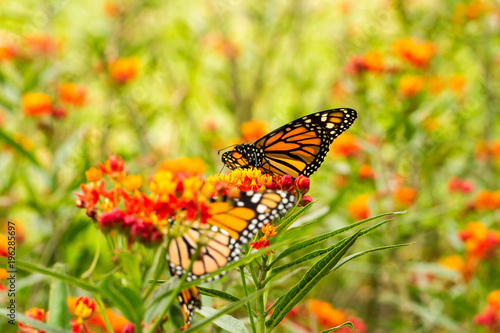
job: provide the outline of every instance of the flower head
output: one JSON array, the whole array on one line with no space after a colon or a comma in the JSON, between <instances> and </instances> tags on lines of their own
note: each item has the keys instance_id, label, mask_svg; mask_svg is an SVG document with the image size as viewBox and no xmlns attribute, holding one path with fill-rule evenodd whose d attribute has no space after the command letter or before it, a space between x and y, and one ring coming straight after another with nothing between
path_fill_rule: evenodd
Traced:
<instances>
[{"instance_id":1,"label":"flower head","mask_svg":"<svg viewBox=\"0 0 500 333\"><path fill-rule=\"evenodd\" d=\"M180 158L168 160L162 163L160 167L160 170L170 171L174 174L181 174L184 176L195 176L203 174L207 168L206 163L200 158L192 158L182 157Z\"/></svg>"},{"instance_id":2,"label":"flower head","mask_svg":"<svg viewBox=\"0 0 500 333\"><path fill-rule=\"evenodd\" d=\"M52 111L52 98L48 95L44 93L32 92L27 92L22 97L22 107L24 112L26 116L30 116L35 117L46 115L50 115Z\"/></svg>"},{"instance_id":3,"label":"flower head","mask_svg":"<svg viewBox=\"0 0 500 333\"><path fill-rule=\"evenodd\" d=\"M358 175L360 179L375 179L375 173L371 166L368 164L363 164L360 168L358 172Z\"/></svg>"},{"instance_id":4,"label":"flower head","mask_svg":"<svg viewBox=\"0 0 500 333\"><path fill-rule=\"evenodd\" d=\"M136 78L138 74L140 66L140 61L138 57L123 57L109 63L109 71L114 81L120 84L122 84L132 80Z\"/></svg>"},{"instance_id":5,"label":"flower head","mask_svg":"<svg viewBox=\"0 0 500 333\"><path fill-rule=\"evenodd\" d=\"M243 122L240 126L240 130L243 142L247 143L251 143L257 140L263 136L268 132L268 125L266 122L257 120L250 120L252 121Z\"/></svg>"},{"instance_id":6,"label":"flower head","mask_svg":"<svg viewBox=\"0 0 500 333\"><path fill-rule=\"evenodd\" d=\"M394 191L395 200L397 204L403 207L406 207L410 205L416 200L417 196L417 191L415 188L409 187L399 187Z\"/></svg>"},{"instance_id":7,"label":"flower head","mask_svg":"<svg viewBox=\"0 0 500 333\"><path fill-rule=\"evenodd\" d=\"M415 96L422 91L425 82L423 77L420 76L407 74L401 77L398 88L398 91L400 95L406 98Z\"/></svg>"},{"instance_id":8,"label":"flower head","mask_svg":"<svg viewBox=\"0 0 500 333\"><path fill-rule=\"evenodd\" d=\"M45 310L35 307L36 308L32 308L25 312L25 316L32 319L43 322L46 320ZM19 330L20 332L31 333L45 333L45 331L43 331L32 328L28 325L26 325L20 322L18 322Z\"/></svg>"},{"instance_id":9,"label":"flower head","mask_svg":"<svg viewBox=\"0 0 500 333\"><path fill-rule=\"evenodd\" d=\"M125 177L123 159L119 156L113 154L111 155L110 155L109 159L105 161L103 165L102 166L99 162L98 165L100 170L112 178L117 178L121 180Z\"/></svg>"},{"instance_id":10,"label":"flower head","mask_svg":"<svg viewBox=\"0 0 500 333\"><path fill-rule=\"evenodd\" d=\"M357 197L348 204L347 208L354 219L356 219L360 220L368 218L370 211L368 204L369 200L369 195L367 194L362 194Z\"/></svg>"},{"instance_id":11,"label":"flower head","mask_svg":"<svg viewBox=\"0 0 500 333\"><path fill-rule=\"evenodd\" d=\"M95 311L95 301L85 296L85 297L82 296L77 299L76 306L74 311L74 315L76 315L79 319L79 321L82 321L91 317Z\"/></svg>"},{"instance_id":12,"label":"flower head","mask_svg":"<svg viewBox=\"0 0 500 333\"><path fill-rule=\"evenodd\" d=\"M347 157L351 157L359 153L362 149L361 145L355 136L349 133L344 133L340 136L332 143L331 148L331 152L336 155L341 156Z\"/></svg>"},{"instance_id":13,"label":"flower head","mask_svg":"<svg viewBox=\"0 0 500 333\"><path fill-rule=\"evenodd\" d=\"M84 103L86 98L86 89L73 83L67 82L59 85L58 89L60 98L63 102L77 107L81 107Z\"/></svg>"},{"instance_id":14,"label":"flower head","mask_svg":"<svg viewBox=\"0 0 500 333\"><path fill-rule=\"evenodd\" d=\"M263 235L259 240L255 242L249 243L253 249L259 249L268 247L270 245L269 238L274 236L277 234L275 230L277 228L273 226L268 223L268 224L264 225L261 230L263 234Z\"/></svg>"},{"instance_id":15,"label":"flower head","mask_svg":"<svg viewBox=\"0 0 500 333\"><path fill-rule=\"evenodd\" d=\"M308 192L310 187L310 180L308 177L301 175L300 176L296 178L294 184L296 191L302 194L304 194Z\"/></svg>"},{"instance_id":16,"label":"flower head","mask_svg":"<svg viewBox=\"0 0 500 333\"><path fill-rule=\"evenodd\" d=\"M433 43L429 42L422 41L416 38L408 37L406 38L400 39L394 42L392 48L395 55L404 61L416 67L422 68L427 67L431 59L435 52Z\"/></svg>"}]
</instances>

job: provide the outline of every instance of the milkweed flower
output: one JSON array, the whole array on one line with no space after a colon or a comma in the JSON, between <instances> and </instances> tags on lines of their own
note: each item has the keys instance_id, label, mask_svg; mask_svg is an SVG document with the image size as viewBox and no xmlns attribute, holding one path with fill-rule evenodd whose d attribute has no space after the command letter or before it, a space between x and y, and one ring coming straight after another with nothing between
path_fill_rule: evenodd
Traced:
<instances>
[{"instance_id":1,"label":"milkweed flower","mask_svg":"<svg viewBox=\"0 0 500 333\"><path fill-rule=\"evenodd\" d=\"M500 290L493 290L487 297L487 304L485 308L482 313L477 314L474 318L474 322L478 325L484 326L488 328L492 332L496 332L500 331Z\"/></svg>"},{"instance_id":2,"label":"milkweed flower","mask_svg":"<svg viewBox=\"0 0 500 333\"><path fill-rule=\"evenodd\" d=\"M7 280L7 279L9 276L9 275L5 269L1 268L0 269L0 281ZM0 284L0 292L5 291L8 289L1 283Z\"/></svg>"},{"instance_id":3,"label":"milkweed flower","mask_svg":"<svg viewBox=\"0 0 500 333\"><path fill-rule=\"evenodd\" d=\"M59 96L61 100L65 103L78 107L80 107L84 105L86 98L86 89L73 83L67 82L59 85L58 90Z\"/></svg>"},{"instance_id":4,"label":"milkweed flower","mask_svg":"<svg viewBox=\"0 0 500 333\"><path fill-rule=\"evenodd\" d=\"M241 138L243 142L247 143L251 143L257 140L265 135L269 132L267 123L263 121L255 120L248 121L244 122L240 125Z\"/></svg>"},{"instance_id":5,"label":"milkweed flower","mask_svg":"<svg viewBox=\"0 0 500 333\"><path fill-rule=\"evenodd\" d=\"M392 46L393 53L398 57L404 61L416 67L423 68L427 67L429 63L435 52L433 43L429 42L422 41L416 38L411 37L407 37L395 41Z\"/></svg>"},{"instance_id":6,"label":"milkweed flower","mask_svg":"<svg viewBox=\"0 0 500 333\"><path fill-rule=\"evenodd\" d=\"M255 242L249 243L253 249L259 250L259 249L268 247L270 244L269 237L272 237L276 235L276 227L273 226L268 223L261 228L263 235L259 240Z\"/></svg>"},{"instance_id":7,"label":"milkweed flower","mask_svg":"<svg viewBox=\"0 0 500 333\"><path fill-rule=\"evenodd\" d=\"M353 218L359 220L367 219L370 214L370 210L368 205L369 201L370 198L368 194L362 194L357 197L350 202L348 203L347 208Z\"/></svg>"},{"instance_id":8,"label":"milkweed flower","mask_svg":"<svg viewBox=\"0 0 500 333\"><path fill-rule=\"evenodd\" d=\"M457 24L463 24L467 20L471 21L479 19L482 16L487 12L488 8L484 1L478 0L473 0L468 3L462 2L457 3L454 10L453 17L453 22Z\"/></svg>"},{"instance_id":9,"label":"milkweed flower","mask_svg":"<svg viewBox=\"0 0 500 333\"><path fill-rule=\"evenodd\" d=\"M45 322L46 320L45 310L37 307L34 307L25 312L25 316L27 317L38 321ZM19 332L30 333L45 333L45 331L35 329L28 325L20 322L18 322L19 330Z\"/></svg>"},{"instance_id":10,"label":"milkweed flower","mask_svg":"<svg viewBox=\"0 0 500 333\"><path fill-rule=\"evenodd\" d=\"M5 257L7 258L9 256L8 251L8 238L5 234L1 233L0 234L0 255L1 257Z\"/></svg>"},{"instance_id":11,"label":"milkweed flower","mask_svg":"<svg viewBox=\"0 0 500 333\"><path fill-rule=\"evenodd\" d=\"M206 171L207 167L206 163L200 158L194 158L180 157L180 158L168 160L163 162L160 167L160 170L163 170L171 172L175 174L186 176L195 176L203 174Z\"/></svg>"},{"instance_id":12,"label":"milkweed flower","mask_svg":"<svg viewBox=\"0 0 500 333\"><path fill-rule=\"evenodd\" d=\"M335 139L331 145L330 149L333 154L339 156L350 157L354 156L359 153L362 149L361 145L355 136L348 132L344 132L343 134Z\"/></svg>"},{"instance_id":13,"label":"milkweed flower","mask_svg":"<svg viewBox=\"0 0 500 333\"><path fill-rule=\"evenodd\" d=\"M296 178L294 182L294 186L297 192L303 194L307 193L309 191L310 185L310 180L308 177L301 175L300 176Z\"/></svg>"},{"instance_id":14,"label":"milkweed flower","mask_svg":"<svg viewBox=\"0 0 500 333\"><path fill-rule=\"evenodd\" d=\"M498 231L489 230L485 225L480 222L470 222L464 230L459 231L458 236L464 243L468 258L480 259L484 259L492 256L500 245L500 232Z\"/></svg>"},{"instance_id":15,"label":"milkweed flower","mask_svg":"<svg viewBox=\"0 0 500 333\"><path fill-rule=\"evenodd\" d=\"M500 209L500 190L492 191L482 190L477 193L475 201L473 205L476 210L489 210L494 211L492 210Z\"/></svg>"},{"instance_id":16,"label":"milkweed flower","mask_svg":"<svg viewBox=\"0 0 500 333\"><path fill-rule=\"evenodd\" d=\"M368 164L362 164L358 172L358 175L360 179L375 179L375 173L371 166Z\"/></svg>"},{"instance_id":17,"label":"milkweed flower","mask_svg":"<svg viewBox=\"0 0 500 333\"><path fill-rule=\"evenodd\" d=\"M24 37L24 42L26 45L29 55L33 57L38 55L42 55L46 56L55 55L60 47L62 45L56 39L49 35L44 33L39 32L37 33L29 34Z\"/></svg>"},{"instance_id":18,"label":"milkweed flower","mask_svg":"<svg viewBox=\"0 0 500 333\"><path fill-rule=\"evenodd\" d=\"M381 53L376 51L372 51L362 55L355 55L350 58L349 59L345 67L345 72L349 74L358 74L366 72L370 72L379 73L383 72L385 68L384 65L384 59Z\"/></svg>"},{"instance_id":19,"label":"milkweed flower","mask_svg":"<svg viewBox=\"0 0 500 333\"><path fill-rule=\"evenodd\" d=\"M136 78L138 74L140 67L140 61L138 57L123 57L111 62L110 62L108 66L110 74L114 81L120 84L123 84Z\"/></svg>"},{"instance_id":20,"label":"milkweed flower","mask_svg":"<svg viewBox=\"0 0 500 333\"><path fill-rule=\"evenodd\" d=\"M328 302L312 299L310 299L307 304L309 310L317 320L319 324L323 327L328 328L341 325L347 321L351 321L355 328L355 332L363 333L366 332L366 327L363 321L355 316L351 314L347 311L343 309L336 309ZM350 328L346 327L336 330L339 332L344 333L351 332Z\"/></svg>"},{"instance_id":21,"label":"milkweed flower","mask_svg":"<svg viewBox=\"0 0 500 333\"><path fill-rule=\"evenodd\" d=\"M457 94L461 94L463 91L466 85L466 80L464 76L460 74L453 74L449 79L449 86L451 90Z\"/></svg>"},{"instance_id":22,"label":"milkweed flower","mask_svg":"<svg viewBox=\"0 0 500 333\"><path fill-rule=\"evenodd\" d=\"M13 58L18 54L18 50L16 45L12 44L2 44L4 45L0 45L0 61L7 61Z\"/></svg>"},{"instance_id":23,"label":"milkweed flower","mask_svg":"<svg viewBox=\"0 0 500 333\"><path fill-rule=\"evenodd\" d=\"M52 111L52 98L48 95L44 93L34 92L27 92L22 97L22 107L25 115L27 116L36 117L46 115L50 115Z\"/></svg>"},{"instance_id":24,"label":"milkweed flower","mask_svg":"<svg viewBox=\"0 0 500 333\"><path fill-rule=\"evenodd\" d=\"M99 162L98 165L99 169L104 173L111 177L112 179L117 178L122 181L125 176L123 159L119 156L112 154L109 159L105 161L103 165L102 166Z\"/></svg>"},{"instance_id":25,"label":"milkweed flower","mask_svg":"<svg viewBox=\"0 0 500 333\"><path fill-rule=\"evenodd\" d=\"M417 191L415 188L409 187L399 187L395 190L394 194L395 200L397 204L401 206L406 207L410 205L416 200L417 196Z\"/></svg>"},{"instance_id":26,"label":"milkweed flower","mask_svg":"<svg viewBox=\"0 0 500 333\"><path fill-rule=\"evenodd\" d=\"M74 311L74 315L78 317L78 321L82 323L84 319L87 319L91 317L95 311L95 301L92 299L88 299L90 298L85 296L85 297L82 296L77 299L76 306Z\"/></svg>"},{"instance_id":27,"label":"milkweed flower","mask_svg":"<svg viewBox=\"0 0 500 333\"><path fill-rule=\"evenodd\" d=\"M423 77L415 75L410 75L408 74L401 77L398 87L398 93L403 97L407 98L415 96L423 90L424 84L425 82Z\"/></svg>"}]
</instances>

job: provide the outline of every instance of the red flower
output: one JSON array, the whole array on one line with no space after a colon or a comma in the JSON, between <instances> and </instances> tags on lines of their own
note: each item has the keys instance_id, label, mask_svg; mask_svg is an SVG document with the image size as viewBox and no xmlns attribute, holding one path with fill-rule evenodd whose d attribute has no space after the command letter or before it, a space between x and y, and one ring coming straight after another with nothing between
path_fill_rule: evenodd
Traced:
<instances>
[{"instance_id":1,"label":"red flower","mask_svg":"<svg viewBox=\"0 0 500 333\"><path fill-rule=\"evenodd\" d=\"M304 194L308 192L310 187L310 180L308 177L301 175L298 177L297 177L294 183L295 189L296 187L297 192Z\"/></svg>"},{"instance_id":2,"label":"red flower","mask_svg":"<svg viewBox=\"0 0 500 333\"><path fill-rule=\"evenodd\" d=\"M294 182L292 176L288 175L283 175L285 176L282 176L279 183L282 189L286 191L288 190L293 186Z\"/></svg>"},{"instance_id":3,"label":"red flower","mask_svg":"<svg viewBox=\"0 0 500 333\"><path fill-rule=\"evenodd\" d=\"M99 169L104 173L110 176L111 177L117 177L122 178L119 176L123 175L124 177L124 165L123 160L120 155L117 157L116 155L112 154L109 158L109 159L104 162L104 165L98 164Z\"/></svg>"}]
</instances>

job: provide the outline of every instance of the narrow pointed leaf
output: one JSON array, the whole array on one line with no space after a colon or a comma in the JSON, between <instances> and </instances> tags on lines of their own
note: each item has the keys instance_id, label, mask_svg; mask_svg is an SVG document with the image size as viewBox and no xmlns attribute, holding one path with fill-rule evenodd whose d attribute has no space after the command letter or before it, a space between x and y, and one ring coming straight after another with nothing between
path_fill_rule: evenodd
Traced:
<instances>
[{"instance_id":1,"label":"narrow pointed leaf","mask_svg":"<svg viewBox=\"0 0 500 333\"><path fill-rule=\"evenodd\" d=\"M225 300L231 302L236 302L240 300L240 299L228 293L221 291L213 289L208 288L198 287L200 294Z\"/></svg>"},{"instance_id":2,"label":"narrow pointed leaf","mask_svg":"<svg viewBox=\"0 0 500 333\"><path fill-rule=\"evenodd\" d=\"M59 333L71 333L71 329L66 329L53 326L43 322L28 317L21 313L15 312L15 318L16 318L14 327L17 328L17 323L20 322L28 325L36 329L46 331L44 332ZM10 312L6 309L0 307L0 313L2 316L6 316L7 321L10 321L11 319L9 316ZM9 322L8 325L12 325Z\"/></svg>"},{"instance_id":3,"label":"narrow pointed leaf","mask_svg":"<svg viewBox=\"0 0 500 333\"><path fill-rule=\"evenodd\" d=\"M280 223L276 230L277 234L280 234L281 231L285 230L300 217L304 214L311 208L313 203L312 202L303 207L299 207L298 211L297 212L293 212L291 216L290 216Z\"/></svg>"},{"instance_id":4,"label":"narrow pointed leaf","mask_svg":"<svg viewBox=\"0 0 500 333\"><path fill-rule=\"evenodd\" d=\"M125 286L112 276L108 276L101 284L101 293L115 305L129 321L139 326L143 317L143 313L142 298L139 291L130 287Z\"/></svg>"},{"instance_id":5,"label":"narrow pointed leaf","mask_svg":"<svg viewBox=\"0 0 500 333\"><path fill-rule=\"evenodd\" d=\"M270 266L272 266L281 259L286 257L290 254L301 249L314 245L355 228L372 221L389 215L402 214L406 212L392 212L378 215L352 224L347 226L325 234L316 237L296 244L288 248L280 254L271 262Z\"/></svg>"},{"instance_id":6,"label":"narrow pointed leaf","mask_svg":"<svg viewBox=\"0 0 500 333\"><path fill-rule=\"evenodd\" d=\"M68 288L66 284L60 280L54 279L51 284L49 298L48 312L50 312L50 316L48 317L47 324L58 327L70 330L70 315L67 303L68 292ZM64 264L54 264L54 270L59 273L64 274Z\"/></svg>"},{"instance_id":7,"label":"narrow pointed leaf","mask_svg":"<svg viewBox=\"0 0 500 333\"><path fill-rule=\"evenodd\" d=\"M353 245L360 235L360 230L347 239L342 246L333 249L314 265L305 275L282 299L276 306L270 318L266 323L267 329L272 329L281 322L284 318L299 301L324 277L328 274L333 267L337 264L351 246Z\"/></svg>"}]
</instances>

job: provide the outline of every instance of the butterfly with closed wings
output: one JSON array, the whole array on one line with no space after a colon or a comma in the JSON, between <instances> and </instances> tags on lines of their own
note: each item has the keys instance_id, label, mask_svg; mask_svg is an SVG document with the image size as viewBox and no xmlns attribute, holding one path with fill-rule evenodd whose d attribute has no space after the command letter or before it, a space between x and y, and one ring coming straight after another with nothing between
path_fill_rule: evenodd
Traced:
<instances>
[{"instance_id":1,"label":"butterfly with closed wings","mask_svg":"<svg viewBox=\"0 0 500 333\"><path fill-rule=\"evenodd\" d=\"M168 250L167 258L172 276L180 276L187 274L186 280L190 281L201 278L216 271L230 262L239 259L241 245L249 242L262 226L284 214L295 205L295 197L287 192L267 190L263 192L241 192L239 198L230 200L226 197L211 202L208 207L209 216L206 224L198 221L192 223L189 229L182 235L171 240ZM196 307L201 308L201 303L198 290L195 286L181 292L178 296L182 314L187 327L191 321ZM207 279L212 280L220 278L224 272ZM170 222L172 226L175 222L172 218ZM192 269L188 270L193 260ZM197 258L193 256L198 252Z\"/></svg>"},{"instance_id":2,"label":"butterfly with closed wings","mask_svg":"<svg viewBox=\"0 0 500 333\"><path fill-rule=\"evenodd\" d=\"M252 144L243 144L237 145L231 150L224 153L221 159L225 166L232 170L239 168L246 169L252 167L258 168L265 173L281 176L287 174L295 178L301 175L309 177L321 166L330 148L331 143L342 133L350 127L357 117L357 111L347 108L338 108L310 114L295 120L269 133Z\"/></svg>"}]
</instances>

